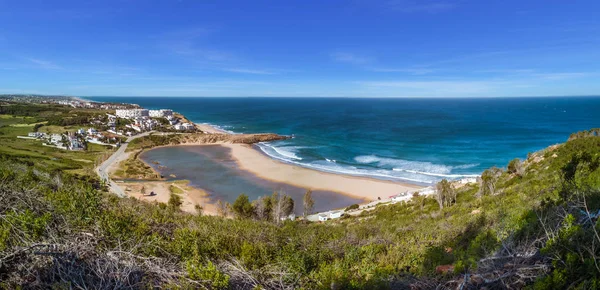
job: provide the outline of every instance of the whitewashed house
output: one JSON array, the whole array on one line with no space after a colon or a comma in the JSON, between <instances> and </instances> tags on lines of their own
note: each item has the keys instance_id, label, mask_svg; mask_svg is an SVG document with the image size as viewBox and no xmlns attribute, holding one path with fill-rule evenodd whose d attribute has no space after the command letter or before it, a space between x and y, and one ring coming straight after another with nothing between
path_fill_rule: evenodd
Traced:
<instances>
[{"instance_id":1,"label":"whitewashed house","mask_svg":"<svg viewBox=\"0 0 600 290\"><path fill-rule=\"evenodd\" d=\"M149 110L149 116L151 117L162 118L166 117L171 116L173 115L173 111L169 109L162 109L158 110Z\"/></svg>"},{"instance_id":2,"label":"whitewashed house","mask_svg":"<svg viewBox=\"0 0 600 290\"><path fill-rule=\"evenodd\" d=\"M334 211L329 214L329 218L332 219L340 218L342 216L343 212L341 211Z\"/></svg>"},{"instance_id":3,"label":"whitewashed house","mask_svg":"<svg viewBox=\"0 0 600 290\"><path fill-rule=\"evenodd\" d=\"M328 220L329 218L327 214L319 214L318 216L318 220L323 222Z\"/></svg>"},{"instance_id":4,"label":"whitewashed house","mask_svg":"<svg viewBox=\"0 0 600 290\"><path fill-rule=\"evenodd\" d=\"M193 130L195 128L193 124L189 123L184 123L183 125L182 123L183 130Z\"/></svg>"},{"instance_id":5,"label":"whitewashed house","mask_svg":"<svg viewBox=\"0 0 600 290\"><path fill-rule=\"evenodd\" d=\"M52 134L50 138L50 142L54 144L57 144L62 143L62 135L60 134Z\"/></svg>"},{"instance_id":6,"label":"whitewashed house","mask_svg":"<svg viewBox=\"0 0 600 290\"><path fill-rule=\"evenodd\" d=\"M116 112L116 116L122 118L129 118L148 117L149 115L149 110L145 109L118 109L114 112Z\"/></svg>"}]
</instances>

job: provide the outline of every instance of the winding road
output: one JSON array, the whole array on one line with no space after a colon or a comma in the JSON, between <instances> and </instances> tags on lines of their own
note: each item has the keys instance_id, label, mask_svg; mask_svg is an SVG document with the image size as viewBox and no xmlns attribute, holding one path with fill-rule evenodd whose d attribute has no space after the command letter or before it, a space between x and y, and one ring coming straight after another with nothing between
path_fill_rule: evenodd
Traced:
<instances>
[{"instance_id":1,"label":"winding road","mask_svg":"<svg viewBox=\"0 0 600 290\"><path fill-rule=\"evenodd\" d=\"M121 187L115 182L111 179L107 171L107 170L126 150L129 144L132 140L152 134L155 131L149 131L141 134L129 137L111 156L97 167L96 166L95 170L101 180L105 180L109 187L109 191L115 194L120 197L125 197L127 196Z\"/></svg>"}]
</instances>

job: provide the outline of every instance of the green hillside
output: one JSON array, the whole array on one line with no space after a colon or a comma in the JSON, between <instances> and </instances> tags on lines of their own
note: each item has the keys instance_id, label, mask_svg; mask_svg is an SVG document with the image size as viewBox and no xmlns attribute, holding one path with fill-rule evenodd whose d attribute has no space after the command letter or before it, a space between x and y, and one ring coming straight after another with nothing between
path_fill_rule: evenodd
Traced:
<instances>
[{"instance_id":1,"label":"green hillside","mask_svg":"<svg viewBox=\"0 0 600 290\"><path fill-rule=\"evenodd\" d=\"M410 203L382 206L361 215L324 223L286 222L279 225L251 217L230 219L181 213L174 203L157 205L111 196L96 179L58 170L49 171L24 154L14 155L0 150L0 279L2 287L76 289L89 288L254 289L440 289L506 288L561 289L570 288L585 289L598 288L600 244L598 217L600 213L600 138L593 134L572 135L568 142L530 155L527 160L511 162L507 169L490 169L483 174L481 184L458 188L444 187L439 198L442 208L435 197L415 197Z\"/></svg>"}]
</instances>

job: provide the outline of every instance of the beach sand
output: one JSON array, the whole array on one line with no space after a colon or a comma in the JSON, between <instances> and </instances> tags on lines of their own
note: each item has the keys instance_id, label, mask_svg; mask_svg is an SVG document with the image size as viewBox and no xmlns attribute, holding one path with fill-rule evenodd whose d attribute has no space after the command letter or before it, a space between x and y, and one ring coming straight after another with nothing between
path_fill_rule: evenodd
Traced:
<instances>
[{"instance_id":1,"label":"beach sand","mask_svg":"<svg viewBox=\"0 0 600 290\"><path fill-rule=\"evenodd\" d=\"M289 164L272 159L258 151L250 145L242 144L219 143L219 145L230 149L232 157L236 160L240 168L266 180L284 183L298 187L316 190L335 192L363 200L367 202L379 199L386 199L393 195L423 188L423 186L400 182L380 180L371 178L323 172ZM118 184L124 187L128 195L146 201L168 202L171 193L169 189L170 185L175 184L184 191L181 195L183 200L182 210L192 213L196 212L194 205L198 204L202 206L205 214L215 215L217 210L205 191L177 181L173 182L165 181L139 181L135 182L123 182ZM206 124L194 124L201 130L207 133L228 133ZM125 160L132 153L124 154L108 171L114 171L118 166L119 161ZM143 185L147 192L154 191L156 196L144 196L140 192ZM183 146L213 145L217 144L195 144L191 143Z\"/></svg>"},{"instance_id":2,"label":"beach sand","mask_svg":"<svg viewBox=\"0 0 600 290\"><path fill-rule=\"evenodd\" d=\"M371 178L337 174L318 171L288 164L274 160L256 150L249 145L241 144L220 144L231 149L232 156L238 163L241 169L249 171L262 178L277 182L281 182L300 187L316 190L332 191L363 199L369 201L388 198L390 196L409 191L413 191L424 187L421 186L405 183L380 180Z\"/></svg>"},{"instance_id":3,"label":"beach sand","mask_svg":"<svg viewBox=\"0 0 600 290\"><path fill-rule=\"evenodd\" d=\"M219 129L214 127L207 124L193 124L197 127L196 128L206 133L213 134L217 133L226 134L230 134L230 133L224 130Z\"/></svg>"},{"instance_id":4,"label":"beach sand","mask_svg":"<svg viewBox=\"0 0 600 290\"><path fill-rule=\"evenodd\" d=\"M203 214L208 215L216 215L217 211L216 207L211 201L206 192L202 190L188 185L186 181L174 181L170 182L164 181L137 181L135 182L118 182L119 186L122 187L128 196L141 200L149 202L155 202L168 203L171 193L170 187L174 186L181 191L177 194L181 196L182 200L181 210L191 213L197 213L195 206L197 204L203 207ZM154 196L143 195L141 192L142 187L145 187L146 193L154 192Z\"/></svg>"}]
</instances>

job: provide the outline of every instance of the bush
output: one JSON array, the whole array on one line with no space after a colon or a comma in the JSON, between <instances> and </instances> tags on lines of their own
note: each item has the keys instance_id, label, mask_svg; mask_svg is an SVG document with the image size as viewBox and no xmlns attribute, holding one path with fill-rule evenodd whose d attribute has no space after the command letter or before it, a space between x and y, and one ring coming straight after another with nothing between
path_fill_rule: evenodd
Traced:
<instances>
[{"instance_id":1,"label":"bush","mask_svg":"<svg viewBox=\"0 0 600 290\"><path fill-rule=\"evenodd\" d=\"M354 204L349 206L346 208L346 212L347 211L355 210L359 208L359 205L358 204Z\"/></svg>"},{"instance_id":2,"label":"bush","mask_svg":"<svg viewBox=\"0 0 600 290\"><path fill-rule=\"evenodd\" d=\"M179 209L183 202L181 196L177 194L172 193L170 196L168 203L169 206L173 208Z\"/></svg>"}]
</instances>

